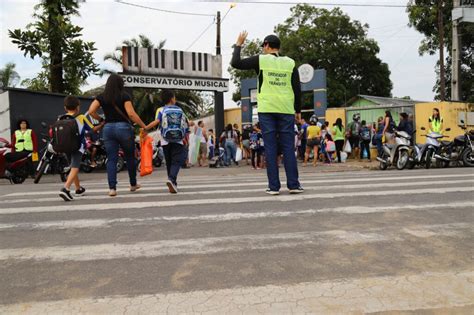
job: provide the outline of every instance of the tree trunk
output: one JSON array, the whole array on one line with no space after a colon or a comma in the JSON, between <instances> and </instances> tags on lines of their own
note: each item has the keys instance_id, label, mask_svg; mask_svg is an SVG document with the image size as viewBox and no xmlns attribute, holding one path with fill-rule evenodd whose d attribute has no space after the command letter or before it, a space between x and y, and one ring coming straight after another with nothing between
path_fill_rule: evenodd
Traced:
<instances>
[{"instance_id":1,"label":"tree trunk","mask_svg":"<svg viewBox=\"0 0 474 315\"><path fill-rule=\"evenodd\" d=\"M50 27L50 31L48 37L50 48L50 86L51 92L61 93L65 92L63 77L63 68L62 61L63 57L61 44L62 40L59 34L61 26L57 25L57 21L55 18L57 13L51 10L48 13L48 20ZM53 5L57 6L58 11L61 11L61 5L59 1L55 0L47 0L48 6L52 4Z\"/></svg>"},{"instance_id":2,"label":"tree trunk","mask_svg":"<svg viewBox=\"0 0 474 315\"><path fill-rule=\"evenodd\" d=\"M443 0L438 0L438 24L439 36L440 64L440 99L441 101L445 101L446 92L446 88L445 86L446 82L444 62L444 30L443 15L442 6Z\"/></svg>"}]
</instances>

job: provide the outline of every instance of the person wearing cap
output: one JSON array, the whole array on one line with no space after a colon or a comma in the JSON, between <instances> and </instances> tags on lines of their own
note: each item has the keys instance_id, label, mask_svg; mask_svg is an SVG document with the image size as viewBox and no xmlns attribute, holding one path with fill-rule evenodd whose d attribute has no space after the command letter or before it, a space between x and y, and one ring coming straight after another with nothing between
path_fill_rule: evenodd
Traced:
<instances>
[{"instance_id":1,"label":"person wearing cap","mask_svg":"<svg viewBox=\"0 0 474 315\"><path fill-rule=\"evenodd\" d=\"M284 163L287 179L287 186L291 194L296 194L304 191L299 182L297 163L294 151L295 140L294 133L295 118L298 123L301 118L301 91L299 75L293 59L280 55L280 39L274 35L265 36L262 46L262 54L243 59L240 58L241 48L245 41L248 33L244 31L240 33L235 46L231 62L232 67L242 70L254 70L258 76L258 89L257 96L259 121L261 126L265 148L269 186L266 192L272 195L278 195L281 186L277 161L277 153L279 145L283 153Z\"/></svg>"}]
</instances>

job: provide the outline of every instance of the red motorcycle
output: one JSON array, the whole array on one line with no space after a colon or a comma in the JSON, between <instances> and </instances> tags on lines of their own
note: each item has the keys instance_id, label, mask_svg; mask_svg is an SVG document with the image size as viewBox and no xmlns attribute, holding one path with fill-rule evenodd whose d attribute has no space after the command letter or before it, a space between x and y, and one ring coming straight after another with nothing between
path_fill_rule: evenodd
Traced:
<instances>
[{"instance_id":1,"label":"red motorcycle","mask_svg":"<svg viewBox=\"0 0 474 315\"><path fill-rule=\"evenodd\" d=\"M8 179L11 183L15 184L19 184L23 183L28 176L28 162L31 157L31 154L23 158L16 161L8 162L7 157L11 148L9 141L3 138L0 138L0 178Z\"/></svg>"}]
</instances>

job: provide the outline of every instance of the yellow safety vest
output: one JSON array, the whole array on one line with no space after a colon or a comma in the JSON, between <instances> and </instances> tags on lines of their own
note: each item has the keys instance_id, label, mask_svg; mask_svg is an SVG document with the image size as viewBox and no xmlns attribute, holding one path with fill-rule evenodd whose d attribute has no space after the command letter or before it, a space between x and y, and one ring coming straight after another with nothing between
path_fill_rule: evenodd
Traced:
<instances>
[{"instance_id":1,"label":"yellow safety vest","mask_svg":"<svg viewBox=\"0 0 474 315\"><path fill-rule=\"evenodd\" d=\"M294 60L288 57L280 57L270 54L259 55L259 65L262 76L261 86L257 95L258 109L258 113L271 113L294 114L294 94L291 82L292 73L295 66Z\"/></svg>"},{"instance_id":2,"label":"yellow safety vest","mask_svg":"<svg viewBox=\"0 0 474 315\"><path fill-rule=\"evenodd\" d=\"M31 135L32 131L30 128L23 133L22 134L21 130L16 130L15 133L16 142L15 145L15 151L20 152L25 150L28 151L33 151L33 142L32 137Z\"/></svg>"},{"instance_id":3,"label":"yellow safety vest","mask_svg":"<svg viewBox=\"0 0 474 315\"><path fill-rule=\"evenodd\" d=\"M431 122L431 126L430 128L431 132L440 133L441 131L441 126L443 119L442 120L441 116L439 120L435 120L433 116L430 117Z\"/></svg>"},{"instance_id":4,"label":"yellow safety vest","mask_svg":"<svg viewBox=\"0 0 474 315\"><path fill-rule=\"evenodd\" d=\"M341 131L338 126L334 126L332 129L333 133L333 137L334 141L339 140L344 140L345 138L344 133L345 135L345 128L341 128L343 129Z\"/></svg>"}]
</instances>

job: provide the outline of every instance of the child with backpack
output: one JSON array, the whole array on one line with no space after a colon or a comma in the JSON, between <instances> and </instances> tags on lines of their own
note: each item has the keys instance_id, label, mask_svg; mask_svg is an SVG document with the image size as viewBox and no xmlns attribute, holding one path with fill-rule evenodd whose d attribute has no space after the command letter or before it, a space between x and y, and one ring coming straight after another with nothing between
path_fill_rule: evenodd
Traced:
<instances>
[{"instance_id":1,"label":"child with backpack","mask_svg":"<svg viewBox=\"0 0 474 315\"><path fill-rule=\"evenodd\" d=\"M166 183L170 193L176 194L178 191L177 177L180 169L186 158L186 152L184 146L184 141L187 141L189 130L188 125L188 121L182 109L176 105L176 98L174 92L170 90L163 90L161 96L162 101L165 105L157 110L156 119L145 127L146 131L159 125L162 137L161 143L163 148L166 163L168 179Z\"/></svg>"},{"instance_id":2,"label":"child with backpack","mask_svg":"<svg viewBox=\"0 0 474 315\"><path fill-rule=\"evenodd\" d=\"M364 151L368 152L367 153L367 157L369 162L371 162L370 151L370 144L372 136L372 132L370 127L368 126L367 125L365 120L361 121L361 126L359 134L361 142L360 160L362 160L364 155Z\"/></svg>"},{"instance_id":3,"label":"child with backpack","mask_svg":"<svg viewBox=\"0 0 474 315\"><path fill-rule=\"evenodd\" d=\"M90 131L97 132L104 124L94 127L85 115L79 114L80 108L80 103L79 99L73 96L67 96L64 100L64 106L66 114L60 117L52 126L53 136L53 148L55 152L67 154L70 158L70 172L64 186L60 191L59 196L65 201L73 201L70 189L73 182L75 186L75 196L84 196L86 189L81 186L78 174L84 151L86 147L86 141L85 137L86 131Z\"/></svg>"}]
</instances>

